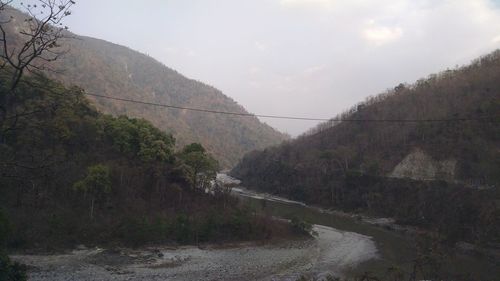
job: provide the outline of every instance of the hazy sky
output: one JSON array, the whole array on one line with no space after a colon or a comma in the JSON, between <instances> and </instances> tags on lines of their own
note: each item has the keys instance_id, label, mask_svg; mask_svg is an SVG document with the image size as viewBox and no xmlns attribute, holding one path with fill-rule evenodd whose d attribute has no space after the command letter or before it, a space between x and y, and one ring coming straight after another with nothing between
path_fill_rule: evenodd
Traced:
<instances>
[{"instance_id":1,"label":"hazy sky","mask_svg":"<svg viewBox=\"0 0 500 281\"><path fill-rule=\"evenodd\" d=\"M371 95L376 94L401 82L411 82L435 72L467 63L473 58L500 47L500 2L491 0L422 1L414 0L245 0L147 0L139 1L117 0L78 0L66 23L73 32L103 39L124 45L148 54L187 76L217 87L253 113L328 118ZM281 131L296 135L315 125L315 122L262 119Z\"/></svg>"}]
</instances>

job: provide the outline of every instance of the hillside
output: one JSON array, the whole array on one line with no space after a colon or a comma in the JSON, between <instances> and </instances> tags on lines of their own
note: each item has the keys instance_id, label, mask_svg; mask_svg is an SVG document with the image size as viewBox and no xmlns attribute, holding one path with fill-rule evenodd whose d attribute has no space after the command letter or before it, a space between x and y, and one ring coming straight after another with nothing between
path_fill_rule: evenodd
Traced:
<instances>
[{"instance_id":1,"label":"hillside","mask_svg":"<svg viewBox=\"0 0 500 281\"><path fill-rule=\"evenodd\" d=\"M149 243L190 243L206 241L216 241L264 239L277 229L285 230L280 235L287 233L287 226L280 223L269 224L268 218L256 216L243 208L221 188L212 188L212 193L204 192L216 178L217 164L210 154L198 143L190 144L179 150L175 149L175 139L155 127L147 120L130 118L125 116L115 117L99 113L89 102L81 89L65 87L61 84L42 76L24 77L14 90L10 89L11 68L0 69L0 96L17 96L2 104L11 118L5 119L0 128L4 134L0 149L0 259L4 251L4 246L15 248L43 248L50 249L73 246L82 243L90 245L105 244L139 245Z\"/></svg>"},{"instance_id":2,"label":"hillside","mask_svg":"<svg viewBox=\"0 0 500 281\"><path fill-rule=\"evenodd\" d=\"M50 77L61 81L67 85L76 85L91 93L155 103L168 104L183 107L190 107L242 113L248 113L244 108L215 88L188 78L148 56L122 46L94 38L68 34L72 39L61 40L61 49L70 51L51 66L53 71L47 73ZM161 108L100 98L88 97L101 112L117 115L125 115L147 119L159 128L173 134L179 146L194 142L200 142L217 158L223 167L233 166L246 152L277 144L288 137L253 117L240 117L202 113ZM16 10L9 9L8 13L3 13L5 17L12 15L15 20L7 26L11 29L21 26L22 20L25 16Z\"/></svg>"},{"instance_id":3,"label":"hillside","mask_svg":"<svg viewBox=\"0 0 500 281\"><path fill-rule=\"evenodd\" d=\"M437 228L444 223L458 233L458 237L473 240L490 231L489 227L500 227L498 219L486 222L482 221L485 214L498 214L500 172L500 50L478 59L469 65L430 76L411 85L401 84L385 93L372 97L341 114L334 119L352 120L343 122L333 121L322 124L302 136L281 145L249 153L232 171L232 175L243 180L246 186L316 204L352 211L359 211L388 216L394 216L402 222ZM354 120L429 120L426 122L379 122ZM443 119L461 119L458 121L443 121ZM463 214L457 220L457 213Z\"/></svg>"}]
</instances>

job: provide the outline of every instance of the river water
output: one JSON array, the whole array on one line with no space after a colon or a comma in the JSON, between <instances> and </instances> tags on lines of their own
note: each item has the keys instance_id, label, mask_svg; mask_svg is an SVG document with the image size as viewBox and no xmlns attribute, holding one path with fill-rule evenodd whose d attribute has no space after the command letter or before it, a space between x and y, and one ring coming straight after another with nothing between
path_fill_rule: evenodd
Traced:
<instances>
[{"instance_id":1,"label":"river water","mask_svg":"<svg viewBox=\"0 0 500 281\"><path fill-rule=\"evenodd\" d=\"M388 219L375 219L371 220L361 219L356 216L324 210L320 208L309 206L301 202L293 201L267 194L258 193L238 186L233 189L233 194L255 209L278 218L289 219L296 217L314 224L318 227L329 227L343 233L351 233L365 237L374 242L375 254L369 253L351 266L341 268L342 275L353 276L358 276L366 272L372 273L379 276L384 276L390 267L395 267L407 272L412 271L416 254L415 242L411 235L407 235L384 228L383 224L392 221ZM473 252L465 253L457 251L446 262L446 270L452 274L470 274L481 280L500 280L500 265L499 261L478 253ZM351 241L346 240L347 245L324 245L336 247L328 250L332 252L339 251L351 251L355 253L360 250L365 251L373 251L368 247L356 245ZM320 268L327 271L338 272L339 264L344 261L332 259ZM235 180L225 175L221 175L223 179ZM359 239L357 243L366 243L366 239ZM381 222L377 226L372 222Z\"/></svg>"},{"instance_id":2,"label":"river water","mask_svg":"<svg viewBox=\"0 0 500 281\"><path fill-rule=\"evenodd\" d=\"M385 272L388 268L395 265L410 270L413 264L415 249L410 238L391 231L362 222L351 216L341 214L333 212L328 212L318 208L310 207L302 203L264 194L258 194L243 188L233 188L233 194L237 196L244 202L254 208L269 215L285 219L290 219L295 216L317 226L315 228L329 227L341 232L359 235L369 238L373 243L375 250L375 254L369 253L365 254L369 258L358 263L353 263L351 267L342 267L343 274L352 276L361 274L365 272L381 273ZM342 245L338 245L333 249L324 249L328 244L322 246L323 250L329 250L334 252L337 250L358 252L360 247L354 243L366 243L361 239L357 241L349 240L343 241L349 244ZM342 260L332 259L329 264L325 262L322 269L338 274L339 263L343 262ZM374 250L364 247L360 248L371 252Z\"/></svg>"},{"instance_id":3,"label":"river water","mask_svg":"<svg viewBox=\"0 0 500 281\"><path fill-rule=\"evenodd\" d=\"M251 242L220 246L215 245L174 247L167 245L134 249L121 248L109 249L79 247L72 251L59 254L37 255L24 254L11 256L13 260L29 265L29 280L40 281L64 281L68 280L81 281L106 280L129 281L173 280L180 281L207 280L225 280L244 281L248 280L277 281L295 281L302 275L319 279L329 274L342 277L358 277L368 271L378 276L385 276L389 267L396 267L411 273L415 254L414 240L409 236L374 225L373 222L382 223L391 223L390 219L361 220L354 216L336 212L331 212L279 197L256 193L241 187L233 188L233 195L241 199L242 204L248 204L257 211L282 219L298 217L313 224L317 235L314 239L302 240L286 240L263 244ZM465 280L500 280L500 265L498 261L483 255L470 253L457 254L447 262L449 271L453 273L471 272L475 277ZM218 175L221 179L234 183L238 181L224 175Z\"/></svg>"}]
</instances>

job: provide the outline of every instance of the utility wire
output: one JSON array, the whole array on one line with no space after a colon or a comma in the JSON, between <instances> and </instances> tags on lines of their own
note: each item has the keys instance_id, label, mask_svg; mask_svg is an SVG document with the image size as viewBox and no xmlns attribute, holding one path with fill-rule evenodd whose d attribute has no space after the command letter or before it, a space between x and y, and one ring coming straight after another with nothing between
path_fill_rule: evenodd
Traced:
<instances>
[{"instance_id":1,"label":"utility wire","mask_svg":"<svg viewBox=\"0 0 500 281\"><path fill-rule=\"evenodd\" d=\"M228 115L250 117L255 117L279 119L314 121L339 122L385 122L406 123L429 122L452 122L475 121L482 121L499 122L492 119L497 118L500 116L481 117L473 118L458 118L436 119L335 119L300 117L290 116L268 115L222 111L198 108L186 107L164 104L143 101L96 94L84 92L87 95L102 98L126 102L159 107L193 111L198 112Z\"/></svg>"}]
</instances>

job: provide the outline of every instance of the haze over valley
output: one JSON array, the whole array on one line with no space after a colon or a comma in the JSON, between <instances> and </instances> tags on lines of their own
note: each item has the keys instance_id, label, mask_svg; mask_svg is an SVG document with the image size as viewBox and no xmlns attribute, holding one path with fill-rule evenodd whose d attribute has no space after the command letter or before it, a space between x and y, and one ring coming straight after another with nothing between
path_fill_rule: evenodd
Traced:
<instances>
[{"instance_id":1,"label":"haze over valley","mask_svg":"<svg viewBox=\"0 0 500 281\"><path fill-rule=\"evenodd\" d=\"M229 0L189 1L150 1L137 5L117 0L105 1L88 0L79 4L66 22L74 32L127 46L149 55L186 76L214 86L253 113L323 118L329 118L372 95L376 95L400 83L411 83L430 74L464 65L500 46L500 4L496 0L424 1L391 1L281 0L233 1ZM295 121L265 118L261 120L282 132L297 136L317 124L312 121ZM114 16L131 20L107 20Z\"/></svg>"},{"instance_id":2,"label":"haze over valley","mask_svg":"<svg viewBox=\"0 0 500 281\"><path fill-rule=\"evenodd\" d=\"M495 0L459 1L343 1L339 0L177 1L0 0L0 281L49 280L275 280L291 281L328 280L496 280L500 274L500 160L500 3Z\"/></svg>"}]
</instances>

